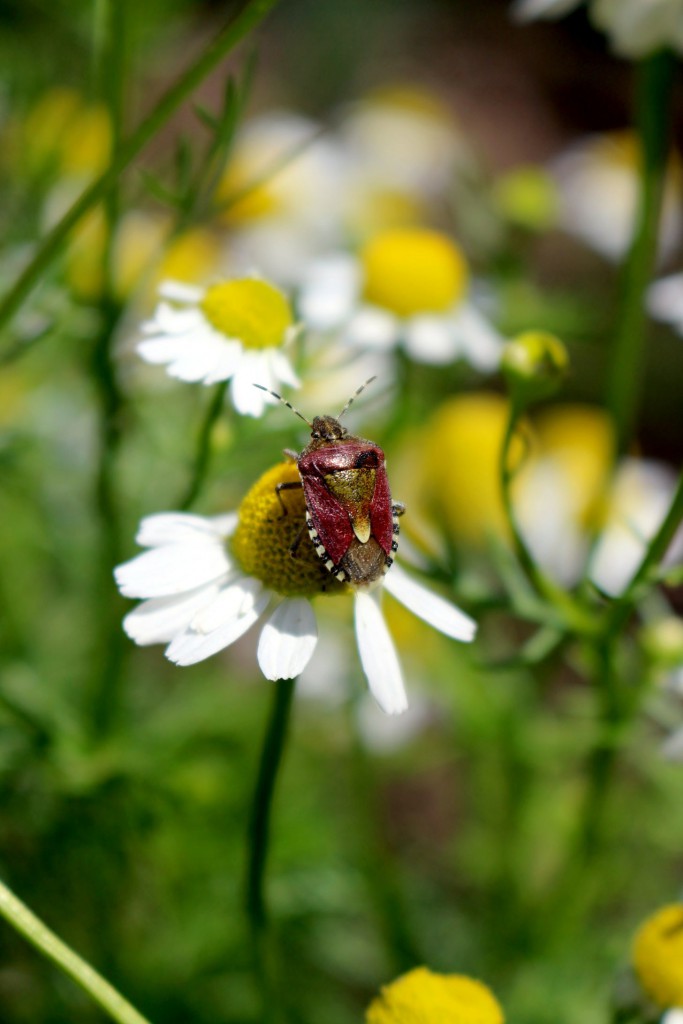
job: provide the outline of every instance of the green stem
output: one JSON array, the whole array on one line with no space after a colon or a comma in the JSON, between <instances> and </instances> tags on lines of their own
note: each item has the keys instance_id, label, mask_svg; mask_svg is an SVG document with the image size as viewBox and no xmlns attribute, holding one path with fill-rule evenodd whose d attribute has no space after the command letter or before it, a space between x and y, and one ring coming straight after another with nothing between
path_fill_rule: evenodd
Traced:
<instances>
[{"instance_id":1,"label":"green stem","mask_svg":"<svg viewBox=\"0 0 683 1024\"><path fill-rule=\"evenodd\" d=\"M668 511L658 531L650 543L638 569L623 593L613 604L609 611L606 631L609 635L617 636L630 615L634 601L637 597L641 587L650 577L665 555L683 519L683 472L681 474Z\"/></svg>"},{"instance_id":2,"label":"green stem","mask_svg":"<svg viewBox=\"0 0 683 1024\"><path fill-rule=\"evenodd\" d=\"M235 19L220 31L199 57L167 91L139 126L122 144L101 176L92 182L47 235L32 260L0 303L0 327L4 325L17 310L59 253L65 240L73 228L91 208L99 202L116 183L119 176L200 82L246 35L260 23L274 6L277 0L250 0Z\"/></svg>"},{"instance_id":3,"label":"green stem","mask_svg":"<svg viewBox=\"0 0 683 1024\"><path fill-rule=\"evenodd\" d=\"M511 486L516 470L510 467L510 447L524 409L513 400L500 454L499 470L503 505L518 560L527 578L536 592L549 603L558 615L558 625L570 632L589 635L595 632L596 626L594 618L586 612L580 604L539 569L522 535L516 516L512 499Z\"/></svg>"},{"instance_id":4,"label":"green stem","mask_svg":"<svg viewBox=\"0 0 683 1024\"><path fill-rule=\"evenodd\" d=\"M117 991L97 972L68 946L38 918L0 881L0 915L44 955L81 986L110 1017L121 1024L150 1024L147 1020Z\"/></svg>"},{"instance_id":5,"label":"green stem","mask_svg":"<svg viewBox=\"0 0 683 1024\"><path fill-rule=\"evenodd\" d=\"M273 1009L271 971L267 963L268 955L266 944L267 910L264 888L265 871L269 845L271 812L278 772L282 761L291 713L295 684L294 678L274 682L273 701L262 748L256 784L253 797L248 834L248 858L245 897L245 905L252 942L256 973L265 1007L266 1020Z\"/></svg>"},{"instance_id":6,"label":"green stem","mask_svg":"<svg viewBox=\"0 0 683 1024\"><path fill-rule=\"evenodd\" d=\"M642 151L642 166L639 201L634 235L624 272L622 298L619 319L613 345L607 387L607 405L615 424L619 452L628 449L637 420L643 380L646 315L644 297L656 261L660 217L671 139L672 102L676 57L670 52L660 52L643 59L637 67L636 98L636 123Z\"/></svg>"},{"instance_id":7,"label":"green stem","mask_svg":"<svg viewBox=\"0 0 683 1024\"><path fill-rule=\"evenodd\" d=\"M183 510L189 509L195 502L204 485L210 462L213 430L224 407L225 396L229 381L224 381L216 388L200 428L197 441L197 446L191 481L188 488L180 502L178 507Z\"/></svg>"}]
</instances>

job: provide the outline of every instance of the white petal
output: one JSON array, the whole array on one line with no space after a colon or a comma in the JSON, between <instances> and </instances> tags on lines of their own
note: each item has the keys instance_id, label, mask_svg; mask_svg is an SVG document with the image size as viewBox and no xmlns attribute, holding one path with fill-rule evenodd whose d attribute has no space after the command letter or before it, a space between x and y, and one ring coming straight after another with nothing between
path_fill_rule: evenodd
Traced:
<instances>
[{"instance_id":1,"label":"white petal","mask_svg":"<svg viewBox=\"0 0 683 1024\"><path fill-rule=\"evenodd\" d=\"M288 358L285 353L278 349L272 349L268 357L272 373L278 382L293 387L300 387L301 381L295 373Z\"/></svg>"},{"instance_id":2,"label":"white petal","mask_svg":"<svg viewBox=\"0 0 683 1024\"><path fill-rule=\"evenodd\" d=\"M683 273L678 273L659 280L652 284L647 293L647 306L652 316L676 327L679 331L683 330Z\"/></svg>"},{"instance_id":3,"label":"white petal","mask_svg":"<svg viewBox=\"0 0 683 1024\"><path fill-rule=\"evenodd\" d=\"M318 636L316 619L310 602L304 598L287 599L277 607L261 631L258 648L258 661L265 678L271 680L295 678L302 672L308 663L316 647Z\"/></svg>"},{"instance_id":4,"label":"white petal","mask_svg":"<svg viewBox=\"0 0 683 1024\"><path fill-rule=\"evenodd\" d=\"M159 286L159 293L162 297L172 301L194 303L200 302L205 293L205 289L179 281L171 280L166 280Z\"/></svg>"},{"instance_id":5,"label":"white petal","mask_svg":"<svg viewBox=\"0 0 683 1024\"><path fill-rule=\"evenodd\" d=\"M208 635L227 622L240 617L251 611L263 588L262 583L254 578L241 575L229 579L220 588L213 600L200 609L189 624L192 631L199 634Z\"/></svg>"},{"instance_id":6,"label":"white petal","mask_svg":"<svg viewBox=\"0 0 683 1024\"><path fill-rule=\"evenodd\" d=\"M665 1012L661 1019L660 1024L683 1024L683 1007L673 1007Z\"/></svg>"},{"instance_id":7,"label":"white petal","mask_svg":"<svg viewBox=\"0 0 683 1024\"><path fill-rule=\"evenodd\" d=\"M167 544L201 541L205 538L215 539L227 536L229 531L226 526L232 526L237 514L228 516L211 518L184 512L167 512L152 515L142 518L135 541L143 547L155 547Z\"/></svg>"},{"instance_id":8,"label":"white petal","mask_svg":"<svg viewBox=\"0 0 683 1024\"><path fill-rule=\"evenodd\" d=\"M452 329L465 357L474 368L485 372L492 371L498 368L504 343L504 339L478 310L468 302L459 307L451 321Z\"/></svg>"},{"instance_id":9,"label":"white petal","mask_svg":"<svg viewBox=\"0 0 683 1024\"><path fill-rule=\"evenodd\" d=\"M355 627L360 659L371 691L380 707L388 714L397 714L406 710L408 706L401 670L396 651L375 596L363 591L358 591L355 596Z\"/></svg>"},{"instance_id":10,"label":"white petal","mask_svg":"<svg viewBox=\"0 0 683 1024\"><path fill-rule=\"evenodd\" d=\"M211 602L218 592L218 586L213 584L206 587L201 587L187 594L172 597L152 599L144 601L124 618L123 627L128 636L139 645L147 645L157 643L168 643L179 633L185 630L198 610Z\"/></svg>"},{"instance_id":11,"label":"white petal","mask_svg":"<svg viewBox=\"0 0 683 1024\"><path fill-rule=\"evenodd\" d=\"M363 347L385 350L392 348L398 341L400 334L400 325L398 320L394 315L376 307L366 306L360 308L354 315L345 332L345 338L349 343Z\"/></svg>"},{"instance_id":12,"label":"white petal","mask_svg":"<svg viewBox=\"0 0 683 1024\"><path fill-rule=\"evenodd\" d=\"M449 324L444 317L423 315L414 317L406 324L405 335L405 347L408 354L414 361L434 365L443 365L454 361L461 353L461 349Z\"/></svg>"},{"instance_id":13,"label":"white petal","mask_svg":"<svg viewBox=\"0 0 683 1024\"><path fill-rule=\"evenodd\" d=\"M670 760L679 761L683 761L683 728L673 733L663 744L661 750L664 757ZM681 1011L681 1024L683 1024L683 1011Z\"/></svg>"},{"instance_id":14,"label":"white petal","mask_svg":"<svg viewBox=\"0 0 683 1024\"><path fill-rule=\"evenodd\" d=\"M239 365L232 379L230 390L232 402L235 408L240 414L257 417L263 414L265 408L269 403L264 393L253 385L260 384L264 387L274 389L276 384L271 378L270 367L256 353L244 352Z\"/></svg>"},{"instance_id":15,"label":"white petal","mask_svg":"<svg viewBox=\"0 0 683 1024\"><path fill-rule=\"evenodd\" d=\"M308 271L304 281L299 301L299 307L303 319L308 326L315 330L328 331L340 326L349 318L356 304L360 291L361 271L356 259L344 254L335 254L316 261Z\"/></svg>"},{"instance_id":16,"label":"white petal","mask_svg":"<svg viewBox=\"0 0 683 1024\"><path fill-rule=\"evenodd\" d=\"M394 565L385 577L384 588L414 614L444 634L460 641L469 642L474 638L477 626L473 620L454 605L437 595L417 581L406 574L398 565Z\"/></svg>"},{"instance_id":17,"label":"white petal","mask_svg":"<svg viewBox=\"0 0 683 1024\"><path fill-rule=\"evenodd\" d=\"M160 302L154 311L153 318L142 325L142 332L146 335L153 335L157 334L168 335L183 333L207 326L207 322L202 312L195 307L183 309L179 309L165 302Z\"/></svg>"},{"instance_id":18,"label":"white petal","mask_svg":"<svg viewBox=\"0 0 683 1024\"><path fill-rule=\"evenodd\" d=\"M165 597L183 593L220 579L230 570L231 564L221 543L208 541L179 545L173 544L152 548L116 568L114 575L121 592L125 597L144 598Z\"/></svg>"},{"instance_id":19,"label":"white petal","mask_svg":"<svg viewBox=\"0 0 683 1024\"><path fill-rule=\"evenodd\" d=\"M516 0L512 7L512 16L519 21L526 21L541 18L550 19L560 17L569 12L579 5L583 0Z\"/></svg>"},{"instance_id":20,"label":"white petal","mask_svg":"<svg viewBox=\"0 0 683 1024\"><path fill-rule=\"evenodd\" d=\"M250 601L245 593L245 606L210 633L198 632L190 628L174 639L165 652L170 661L182 666L191 665L207 658L236 641L255 623L265 609L272 594L266 590L262 590Z\"/></svg>"}]
</instances>

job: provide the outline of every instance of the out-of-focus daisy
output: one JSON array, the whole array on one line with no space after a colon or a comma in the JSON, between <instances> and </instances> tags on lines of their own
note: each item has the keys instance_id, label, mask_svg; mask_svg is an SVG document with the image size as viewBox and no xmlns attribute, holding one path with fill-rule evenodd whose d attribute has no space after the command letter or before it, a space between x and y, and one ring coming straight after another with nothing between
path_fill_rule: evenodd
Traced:
<instances>
[{"instance_id":1,"label":"out-of-focus daisy","mask_svg":"<svg viewBox=\"0 0 683 1024\"><path fill-rule=\"evenodd\" d=\"M661 49L667 48L683 52L683 0L589 0L588 5L590 15L595 26L606 33L615 52L627 58L639 58ZM513 6L515 16L524 21L539 18L554 18L563 16L579 6L584 0L516 0Z\"/></svg>"},{"instance_id":2,"label":"out-of-focus daisy","mask_svg":"<svg viewBox=\"0 0 683 1024\"><path fill-rule=\"evenodd\" d=\"M186 381L208 384L230 379L231 400L239 413L259 417L270 399L252 385L256 382L276 391L280 384L295 386L299 383L285 350L299 332L286 296L271 284L259 278L248 277L224 281L204 288L171 281L166 282L159 288L162 299L150 321L143 325L144 338L137 346L138 353L146 362L165 365L170 376Z\"/></svg>"},{"instance_id":3,"label":"out-of-focus daisy","mask_svg":"<svg viewBox=\"0 0 683 1024\"><path fill-rule=\"evenodd\" d=\"M632 240L639 192L638 164L639 160L639 144L635 136L627 131L589 136L578 141L552 162L549 169L556 182L559 195L559 221L564 230L580 239L607 259L617 262L623 258ZM679 163L671 162L664 192L659 243L660 258L664 259L675 249L683 233L683 206L681 196L681 175Z\"/></svg>"},{"instance_id":4,"label":"out-of-focus daisy","mask_svg":"<svg viewBox=\"0 0 683 1024\"><path fill-rule=\"evenodd\" d=\"M275 111L246 122L238 135L216 195L219 220L231 230L230 251L238 266L257 266L271 279L288 286L298 280L302 269L314 256L340 241L346 162L340 145L315 122L291 111Z\"/></svg>"},{"instance_id":5,"label":"out-of-focus daisy","mask_svg":"<svg viewBox=\"0 0 683 1024\"><path fill-rule=\"evenodd\" d=\"M112 138L111 124L107 108L100 104L90 104L76 91L63 86L45 91L28 112L23 122L16 124L10 134L10 147L15 149L14 158L22 169L29 174L61 179L68 178L83 181L102 172L109 162Z\"/></svg>"},{"instance_id":6,"label":"out-of-focus daisy","mask_svg":"<svg viewBox=\"0 0 683 1024\"><path fill-rule=\"evenodd\" d=\"M633 966L637 977L645 992L661 1010L683 1007L683 903L678 902L663 906L642 923L635 936L632 953Z\"/></svg>"},{"instance_id":7,"label":"out-of-focus daisy","mask_svg":"<svg viewBox=\"0 0 683 1024\"><path fill-rule=\"evenodd\" d=\"M650 313L653 317L671 326L679 335L683 335L683 273L679 272L667 276L653 283L647 291L647 306Z\"/></svg>"},{"instance_id":8,"label":"out-of-focus daisy","mask_svg":"<svg viewBox=\"0 0 683 1024\"><path fill-rule=\"evenodd\" d=\"M504 1016L502 1008L489 988L481 982L467 976L452 974L448 975L435 973L424 967L418 967L403 975L381 989L379 996L375 998L366 1011L366 1024L449 1024L454 1021L460 1024L503 1024Z\"/></svg>"},{"instance_id":9,"label":"out-of-focus daisy","mask_svg":"<svg viewBox=\"0 0 683 1024\"><path fill-rule=\"evenodd\" d=\"M275 486L300 480L296 464L283 462L265 473L244 498L237 514L213 518L181 513L165 513L143 519L137 541L149 550L116 569L116 580L124 596L144 599L124 620L124 629L139 644L167 643L166 657L180 665L191 665L214 654L236 641L271 608L260 634L257 655L260 668L267 679L294 678L304 670L317 644L317 623L311 600L324 593L353 593L355 628L360 658L371 691L381 708L390 715L406 710L407 703L399 661L381 610L381 588L372 591L339 583L321 563L305 530L299 541L295 557L289 552L304 524L305 507L302 491L288 491L288 515L283 517ZM384 587L411 611L448 636L465 641L473 640L476 626L468 616L394 565L382 579Z\"/></svg>"},{"instance_id":10,"label":"out-of-focus daisy","mask_svg":"<svg viewBox=\"0 0 683 1024\"><path fill-rule=\"evenodd\" d=\"M422 228L403 228L381 232L369 239L357 256L340 253L323 258L312 265L306 275L299 298L299 307L303 318L313 330L340 332L345 343L388 351L401 341L412 360L441 366L463 358L480 370L491 370L498 366L503 339L471 301L468 264L459 247L443 233Z\"/></svg>"}]
</instances>

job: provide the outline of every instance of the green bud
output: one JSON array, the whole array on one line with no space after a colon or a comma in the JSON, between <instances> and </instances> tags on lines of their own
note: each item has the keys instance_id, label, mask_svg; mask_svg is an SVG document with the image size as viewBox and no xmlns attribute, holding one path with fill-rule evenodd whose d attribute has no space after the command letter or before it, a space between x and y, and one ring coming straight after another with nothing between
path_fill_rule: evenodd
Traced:
<instances>
[{"instance_id":1,"label":"green bud","mask_svg":"<svg viewBox=\"0 0 683 1024\"><path fill-rule=\"evenodd\" d=\"M524 405L549 396L558 389L568 370L569 360L566 348L556 336L542 331L529 331L521 334L507 343L504 347L501 366L506 377L513 399Z\"/></svg>"},{"instance_id":2,"label":"green bud","mask_svg":"<svg viewBox=\"0 0 683 1024\"><path fill-rule=\"evenodd\" d=\"M552 227L557 223L559 204L557 191L554 181L542 168L531 165L526 165L514 169L498 179L493 188L493 201L500 214L513 225L534 232L541 232Z\"/></svg>"},{"instance_id":3,"label":"green bud","mask_svg":"<svg viewBox=\"0 0 683 1024\"><path fill-rule=\"evenodd\" d=\"M669 616L649 624L642 629L640 636L641 643L644 651L653 664L660 668L673 669L683 665L683 621L675 616Z\"/></svg>"}]
</instances>

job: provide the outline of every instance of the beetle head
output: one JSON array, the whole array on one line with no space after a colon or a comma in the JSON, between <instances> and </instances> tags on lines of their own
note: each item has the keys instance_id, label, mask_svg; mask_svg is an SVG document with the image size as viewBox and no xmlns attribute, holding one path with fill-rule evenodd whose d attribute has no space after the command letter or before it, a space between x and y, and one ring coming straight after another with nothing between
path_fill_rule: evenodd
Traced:
<instances>
[{"instance_id":1,"label":"beetle head","mask_svg":"<svg viewBox=\"0 0 683 1024\"><path fill-rule=\"evenodd\" d=\"M331 416L320 416L314 418L312 425L312 432L311 437L315 440L333 441L344 438L348 433L346 428L335 418Z\"/></svg>"}]
</instances>

